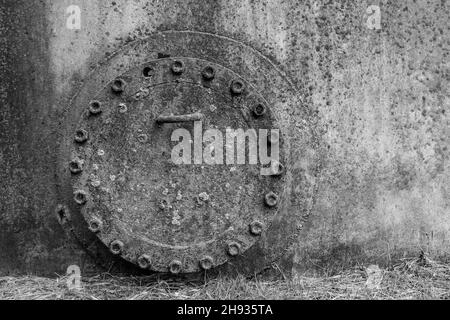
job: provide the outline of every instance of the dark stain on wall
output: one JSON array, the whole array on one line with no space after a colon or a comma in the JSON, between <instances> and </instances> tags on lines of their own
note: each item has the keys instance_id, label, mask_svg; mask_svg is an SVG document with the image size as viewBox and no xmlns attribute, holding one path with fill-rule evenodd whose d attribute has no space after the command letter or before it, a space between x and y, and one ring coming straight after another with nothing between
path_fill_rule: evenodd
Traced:
<instances>
[{"instance_id":1,"label":"dark stain on wall","mask_svg":"<svg viewBox=\"0 0 450 320\"><path fill-rule=\"evenodd\" d=\"M54 116L53 81L50 69L48 49L50 32L46 21L47 9L44 1L0 1L0 71L0 162L2 167L0 174L0 274L9 274L17 271L44 274L54 274L55 270L63 270L62 262L74 252L65 249L65 238L57 224L53 214L55 189L54 170L55 135L53 131Z\"/></svg>"}]
</instances>

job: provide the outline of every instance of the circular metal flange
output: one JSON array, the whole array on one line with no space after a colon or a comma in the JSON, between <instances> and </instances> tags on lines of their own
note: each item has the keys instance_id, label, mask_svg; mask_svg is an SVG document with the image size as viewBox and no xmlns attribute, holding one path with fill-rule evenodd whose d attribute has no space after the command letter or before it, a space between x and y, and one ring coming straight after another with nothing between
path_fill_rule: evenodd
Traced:
<instances>
[{"instance_id":1,"label":"circular metal flange","mask_svg":"<svg viewBox=\"0 0 450 320\"><path fill-rule=\"evenodd\" d=\"M241 261L255 260L252 251L264 249L266 253L258 261L271 261L288 246L292 236L298 233L297 222L305 217L310 208L306 205L300 210L301 215L288 213L290 184L295 180L289 175L290 147L286 138L286 108L295 101L295 92L278 70L250 48L232 40L205 34L169 32L162 37L157 35L128 48L103 67L101 77L93 75L74 100L71 109L76 110L79 121L68 126L66 137L72 137L69 147L61 152L61 175L66 186L72 189L72 198L63 197L63 201L69 205L73 214L78 214L86 221L90 231L115 255L142 268L159 272L190 273L221 266L232 259L237 265ZM227 162L227 129L241 130L259 142L271 130L279 130L277 142L264 140L269 149L279 145L280 156L276 164L261 163L260 154L255 163L247 157L251 147L244 145L244 163L237 163L239 156ZM252 61L263 70L266 78L252 77L253 68L240 68L231 57L211 48L207 55L195 49L206 38L214 42L224 41L226 46L243 48L256 59ZM173 53L172 57L155 59L147 50L162 44ZM270 235L291 220L298 221L285 226L283 232L288 235L288 239ZM274 166L281 170L275 174L262 174L264 168L272 173ZM135 56L124 66L121 56ZM85 235L82 223L72 227ZM234 149L235 156L243 149L238 147ZM185 47L178 45L179 41L190 44ZM73 159L83 166L73 165Z\"/></svg>"},{"instance_id":2,"label":"circular metal flange","mask_svg":"<svg viewBox=\"0 0 450 320\"><path fill-rule=\"evenodd\" d=\"M257 241L247 227L253 220L261 220L268 226L276 211L264 206L263 199L266 190L282 191L283 180L260 174L261 163L245 163L246 151L251 149L237 140L232 152L238 157L233 161L227 160L227 129L232 128L250 134L256 150L260 128L268 145L266 130L278 129L276 117L268 110L264 117L253 118L252 113L256 105L269 104L258 92L231 70L211 62L193 58L179 57L151 61L131 69L119 77L128 81L120 87L126 88L119 97L106 86L92 100L103 107L100 117L83 117L78 125L90 131L90 140L81 147L75 143L71 152L83 160L71 161L71 171L80 175L79 179L74 181L74 188L89 194L90 201L84 203L81 212L87 221L100 218L103 230L95 232L105 245L120 238L129 250L120 251L120 256L131 262L140 261L135 252L144 252L153 260L149 268L156 271L165 271L172 261L181 261L188 257L196 261L181 268L177 272L193 272L205 264L202 257L211 257L211 268L223 264L233 257L243 253ZM174 142L173 135L180 132L189 149L186 163L178 163L173 154L179 144L178 136ZM209 78L209 86L204 88L205 69L214 68L214 82ZM206 138L212 128L220 137L214 136L213 142L219 138L218 147ZM208 159L210 148L216 148L221 158ZM236 87L240 97L235 99L229 89L229 83ZM144 76L146 68L153 70L153 79ZM114 107L127 105L127 113ZM200 154L196 153L196 147L201 147ZM80 161L86 162L81 170ZM110 86L117 86L115 79ZM238 153L245 156L240 160ZM224 246L231 241L232 245Z\"/></svg>"}]
</instances>

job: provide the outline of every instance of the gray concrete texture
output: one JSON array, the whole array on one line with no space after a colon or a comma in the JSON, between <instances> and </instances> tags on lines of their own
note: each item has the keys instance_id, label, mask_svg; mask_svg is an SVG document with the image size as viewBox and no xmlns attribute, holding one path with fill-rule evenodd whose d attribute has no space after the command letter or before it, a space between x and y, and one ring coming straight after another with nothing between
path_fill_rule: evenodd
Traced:
<instances>
[{"instance_id":1,"label":"gray concrete texture","mask_svg":"<svg viewBox=\"0 0 450 320\"><path fill-rule=\"evenodd\" d=\"M437 258L448 259L450 247L449 120L450 94L450 3L446 1L282 1L255 0L207 1L203 0L147 1L102 1L72 0L50 1L0 0L0 164L0 274L25 273L51 274L64 272L68 265L79 264L87 271L93 264L76 243L68 240L55 218L55 200L58 187L55 176L58 129L70 99L96 65L130 41L164 30L190 30L221 35L247 44L266 56L292 80L303 100L316 114L321 147L316 156L322 168L316 178L315 204L305 228L280 263L284 268L297 272L372 263L389 264L403 257L415 255L422 250ZM81 7L81 30L67 29L67 9L71 4ZM380 8L380 26L376 21L373 11L367 9L374 5ZM301 125L302 118L296 119L295 105L290 116Z\"/></svg>"}]
</instances>

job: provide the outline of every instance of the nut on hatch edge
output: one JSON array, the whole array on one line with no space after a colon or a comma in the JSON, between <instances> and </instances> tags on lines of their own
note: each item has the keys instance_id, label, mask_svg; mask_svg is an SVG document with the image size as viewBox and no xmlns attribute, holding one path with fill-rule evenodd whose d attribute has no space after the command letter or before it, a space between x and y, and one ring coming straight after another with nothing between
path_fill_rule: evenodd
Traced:
<instances>
[{"instance_id":1,"label":"nut on hatch edge","mask_svg":"<svg viewBox=\"0 0 450 320\"><path fill-rule=\"evenodd\" d=\"M204 256L200 261L200 267L204 270L209 270L214 266L214 262L213 258L209 256Z\"/></svg>"},{"instance_id":2,"label":"nut on hatch edge","mask_svg":"<svg viewBox=\"0 0 450 320\"><path fill-rule=\"evenodd\" d=\"M182 270L182 262L178 260L173 260L169 265L169 271L173 274L179 274Z\"/></svg>"},{"instance_id":3,"label":"nut on hatch edge","mask_svg":"<svg viewBox=\"0 0 450 320\"><path fill-rule=\"evenodd\" d=\"M151 259L149 255L144 254L140 256L139 256L137 260L138 266L142 269L148 269L151 265Z\"/></svg>"},{"instance_id":4,"label":"nut on hatch edge","mask_svg":"<svg viewBox=\"0 0 450 320\"><path fill-rule=\"evenodd\" d=\"M69 170L70 170L72 174L78 174L82 172L83 171L84 161L83 161L79 159L72 159L69 164Z\"/></svg>"},{"instance_id":5,"label":"nut on hatch edge","mask_svg":"<svg viewBox=\"0 0 450 320\"><path fill-rule=\"evenodd\" d=\"M101 231L103 224L101 220L97 218L92 218L89 222L89 230L94 233L97 233Z\"/></svg>"},{"instance_id":6,"label":"nut on hatch edge","mask_svg":"<svg viewBox=\"0 0 450 320\"><path fill-rule=\"evenodd\" d=\"M228 243L227 248L227 253L231 256L236 256L240 254L241 252L241 245L238 243L233 241L233 242Z\"/></svg>"},{"instance_id":7,"label":"nut on hatch edge","mask_svg":"<svg viewBox=\"0 0 450 320\"><path fill-rule=\"evenodd\" d=\"M278 199L278 195L273 192L269 192L269 193L265 195L265 204L269 207L273 207L277 206L279 198Z\"/></svg>"},{"instance_id":8,"label":"nut on hatch edge","mask_svg":"<svg viewBox=\"0 0 450 320\"><path fill-rule=\"evenodd\" d=\"M85 191L81 190L78 190L74 192L74 201L79 205L84 205L87 201L87 193Z\"/></svg>"},{"instance_id":9,"label":"nut on hatch edge","mask_svg":"<svg viewBox=\"0 0 450 320\"><path fill-rule=\"evenodd\" d=\"M240 95L244 92L245 88L245 84L240 80L234 80L231 82L230 89L231 93L234 95Z\"/></svg>"},{"instance_id":10,"label":"nut on hatch edge","mask_svg":"<svg viewBox=\"0 0 450 320\"><path fill-rule=\"evenodd\" d=\"M115 255L120 255L122 253L124 246L123 242L122 242L119 240L114 240L110 245L110 251Z\"/></svg>"},{"instance_id":11,"label":"nut on hatch edge","mask_svg":"<svg viewBox=\"0 0 450 320\"><path fill-rule=\"evenodd\" d=\"M260 103L257 103L253 108L253 113L255 117L260 117L266 114L266 108L264 104Z\"/></svg>"},{"instance_id":12,"label":"nut on hatch edge","mask_svg":"<svg viewBox=\"0 0 450 320\"><path fill-rule=\"evenodd\" d=\"M111 89L114 93L119 94L123 92L125 90L126 84L125 80L118 78L119 79L115 79L111 85Z\"/></svg>"},{"instance_id":13,"label":"nut on hatch edge","mask_svg":"<svg viewBox=\"0 0 450 320\"><path fill-rule=\"evenodd\" d=\"M202 76L204 80L209 81L213 80L215 77L215 69L211 66L206 66L202 71Z\"/></svg>"},{"instance_id":14,"label":"nut on hatch edge","mask_svg":"<svg viewBox=\"0 0 450 320\"><path fill-rule=\"evenodd\" d=\"M174 61L173 62L171 68L173 74L177 75L181 75L184 71L184 65L182 61L176 60Z\"/></svg>"},{"instance_id":15,"label":"nut on hatch edge","mask_svg":"<svg viewBox=\"0 0 450 320\"><path fill-rule=\"evenodd\" d=\"M262 222L258 221L253 221L249 226L249 230L252 235L257 236L261 235L263 231L264 227L264 225Z\"/></svg>"},{"instance_id":16,"label":"nut on hatch edge","mask_svg":"<svg viewBox=\"0 0 450 320\"><path fill-rule=\"evenodd\" d=\"M75 138L74 138L76 142L81 144L82 143L86 142L88 140L89 136L87 131L83 129L77 129L75 133Z\"/></svg>"},{"instance_id":17,"label":"nut on hatch edge","mask_svg":"<svg viewBox=\"0 0 450 320\"><path fill-rule=\"evenodd\" d=\"M102 104L101 102L97 100L94 100L89 103L89 111L91 115L97 115L101 113L102 111Z\"/></svg>"}]
</instances>

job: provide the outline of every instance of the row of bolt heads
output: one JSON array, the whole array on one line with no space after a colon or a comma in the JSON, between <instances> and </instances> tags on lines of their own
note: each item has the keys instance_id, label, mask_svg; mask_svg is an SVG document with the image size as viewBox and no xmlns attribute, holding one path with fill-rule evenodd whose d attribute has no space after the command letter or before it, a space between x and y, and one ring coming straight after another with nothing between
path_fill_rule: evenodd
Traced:
<instances>
[{"instance_id":1,"label":"row of bolt heads","mask_svg":"<svg viewBox=\"0 0 450 320\"><path fill-rule=\"evenodd\" d=\"M226 253L233 257L239 255L241 252L241 246L239 243L232 241L227 244ZM255 221L249 225L249 232L254 236L258 236L262 234L264 227L263 222ZM89 230L94 233L98 233L101 232L103 223L99 218L92 218L89 222ZM123 252L124 244L119 240L114 240L110 245L110 250L114 255L119 255ZM269 192L265 197L265 204L269 207L275 207L278 203L278 195L273 192ZM85 191L79 190L74 192L74 199L77 204L84 205L87 201L87 196ZM150 267L151 263L150 259L148 255L142 255L136 260L140 268L147 269ZM201 268L205 270L211 269L214 265L214 261L212 257L206 256L199 262ZM181 272L182 264L179 260L175 260L170 263L169 267L170 273L177 273Z\"/></svg>"},{"instance_id":2,"label":"row of bolt heads","mask_svg":"<svg viewBox=\"0 0 450 320\"><path fill-rule=\"evenodd\" d=\"M231 82L230 89L231 93L237 95L243 94L245 90L245 84L240 80L234 80ZM185 67L183 62L178 60L173 61L171 66L171 70L173 74L179 76L185 72ZM119 78L112 83L111 87L112 91L118 94L122 93L125 89L126 83L123 79ZM215 69L211 66L207 66L201 71L202 77L205 81L212 81L215 77ZM148 78L152 76L153 69L150 67L145 67L143 71L144 77Z\"/></svg>"},{"instance_id":3,"label":"row of bolt heads","mask_svg":"<svg viewBox=\"0 0 450 320\"><path fill-rule=\"evenodd\" d=\"M226 251L228 255L234 257L239 255L242 251L241 245L239 243L232 241L227 244ZM210 256L205 256L199 260L199 266L204 270L209 270L214 267L214 259ZM115 255L119 255L123 252L124 248L124 243L119 240L114 240L110 245L110 251ZM138 257L137 262L138 266L143 269L149 269L151 266L151 259L149 255L144 254ZM182 262L179 260L174 260L169 263L169 271L174 274L180 273L182 270ZM250 224L249 229L253 235L258 236L262 233L263 228L263 224L257 221ZM99 230L97 226L93 227L91 222L90 227L91 231ZM95 223L99 223L97 220Z\"/></svg>"},{"instance_id":4,"label":"row of bolt heads","mask_svg":"<svg viewBox=\"0 0 450 320\"><path fill-rule=\"evenodd\" d=\"M232 81L230 85L230 91L232 94L237 96L243 94L245 91L246 87L243 81L237 79ZM111 89L114 93L119 94L123 93L127 85L126 80L118 78L113 81L111 85ZM205 81L212 81L215 77L215 69L210 66L206 66L202 71L202 76ZM181 75L185 70L183 62L177 60L172 63L171 70L173 74L177 75ZM101 103L95 100L90 102L89 110L90 114L95 115L101 113ZM263 116L266 112L266 108L263 103L259 103L254 106L253 110L253 114L257 117ZM143 73L145 77L151 77L151 67L145 67ZM127 111L126 105L121 104L119 110L123 113Z\"/></svg>"}]
</instances>

